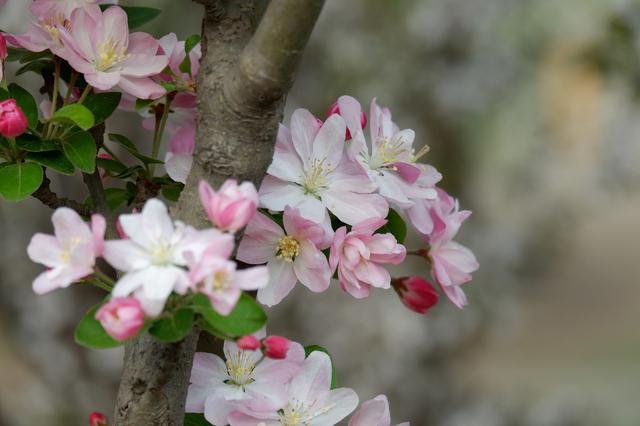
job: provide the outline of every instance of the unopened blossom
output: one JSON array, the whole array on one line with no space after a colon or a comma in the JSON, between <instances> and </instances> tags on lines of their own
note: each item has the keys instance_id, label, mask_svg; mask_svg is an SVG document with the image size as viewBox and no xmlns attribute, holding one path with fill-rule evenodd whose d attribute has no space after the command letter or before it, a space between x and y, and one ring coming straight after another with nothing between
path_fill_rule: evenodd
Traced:
<instances>
[{"instance_id":1,"label":"unopened blossom","mask_svg":"<svg viewBox=\"0 0 640 426\"><path fill-rule=\"evenodd\" d=\"M214 245L220 249L230 251L233 244L232 238L212 229L199 231L180 222L172 222L166 207L162 202L156 199L149 199L140 213L120 215L119 219L121 227L128 239L107 241L105 244L104 257L113 267L126 273L117 281L112 293L113 297L125 297L133 294L141 303L146 314L153 317L161 313L167 299L173 291L183 295L190 287L190 279L185 268L188 258L199 258L208 247Z\"/></svg>"},{"instance_id":2,"label":"unopened blossom","mask_svg":"<svg viewBox=\"0 0 640 426\"><path fill-rule=\"evenodd\" d=\"M439 296L431 283L427 280L417 276L408 277L394 278L392 281L392 285L398 294L403 304L411 310L420 314L426 314L428 310L438 302Z\"/></svg>"},{"instance_id":3,"label":"unopened blossom","mask_svg":"<svg viewBox=\"0 0 640 426\"><path fill-rule=\"evenodd\" d=\"M390 426L391 422L388 398L384 395L379 395L372 399L364 402L360 406L349 421L348 426ZM398 426L409 426L408 421L403 423L396 425Z\"/></svg>"},{"instance_id":4,"label":"unopened blossom","mask_svg":"<svg viewBox=\"0 0 640 426\"><path fill-rule=\"evenodd\" d=\"M247 335L237 339L236 344L240 350L258 350L261 346L261 342L255 336L251 335Z\"/></svg>"},{"instance_id":5,"label":"unopened blossom","mask_svg":"<svg viewBox=\"0 0 640 426\"><path fill-rule=\"evenodd\" d=\"M166 55L169 59L168 67L172 73L162 73L157 77L165 81L169 81L175 83L177 91L189 96L195 108L195 95L196 81L195 77L198 75L202 53L201 50L201 43L199 42L194 46L189 53L190 72L185 72L180 69L181 64L185 61L187 54L185 48L185 41L179 41L175 33L169 33L158 40L161 51L160 53ZM185 99L179 102L185 102Z\"/></svg>"},{"instance_id":6,"label":"unopened blossom","mask_svg":"<svg viewBox=\"0 0 640 426\"><path fill-rule=\"evenodd\" d=\"M315 117L308 110L298 109L292 114L290 130L280 125L274 157L260 188L260 200L263 206L274 211L283 211L287 205L298 208L302 216L317 223L321 223L327 220L327 209L343 222L351 225L372 217L385 218L388 211L388 204L381 196L372 193L376 188L367 175L355 162L348 159L344 154L344 138L346 127L343 118L336 114L332 115L319 128Z\"/></svg>"},{"instance_id":7,"label":"unopened blossom","mask_svg":"<svg viewBox=\"0 0 640 426\"><path fill-rule=\"evenodd\" d=\"M405 259L406 253L405 247L397 242L396 238L390 233L381 234L374 232L387 222L383 219L370 219L353 226L349 233L346 227L342 227L336 230L330 254L330 264L333 271L338 270L338 278L342 288L354 297L359 298L369 297L371 287L386 289L390 288L391 277L383 265L388 264L397 265Z\"/></svg>"},{"instance_id":8,"label":"unopened blossom","mask_svg":"<svg viewBox=\"0 0 640 426\"><path fill-rule=\"evenodd\" d=\"M225 360L213 354L199 352L195 354L186 403L186 412L204 413L205 418L213 425L220 426L229 424L228 417L231 412L239 409L262 413L269 413L285 405L287 400L286 385L300 370L304 361L304 350L300 344L292 342L286 358L282 360L266 359L260 350L240 350L235 342L227 340L224 344ZM255 334L257 338L264 337L264 332Z\"/></svg>"},{"instance_id":9,"label":"unopened blossom","mask_svg":"<svg viewBox=\"0 0 640 426\"><path fill-rule=\"evenodd\" d=\"M144 326L144 312L139 301L134 298L129 297L127 298L113 298L99 308L96 313L95 317L101 324L105 330L110 336L119 341L124 341L137 334L140 329Z\"/></svg>"},{"instance_id":10,"label":"unopened blossom","mask_svg":"<svg viewBox=\"0 0 640 426\"><path fill-rule=\"evenodd\" d=\"M89 426L108 426L108 420L106 416L102 413L98 412L92 412L89 417Z\"/></svg>"},{"instance_id":11,"label":"unopened blossom","mask_svg":"<svg viewBox=\"0 0 640 426\"><path fill-rule=\"evenodd\" d=\"M221 251L220 245L212 245L205 250L200 259L190 266L189 276L191 287L194 292L205 294L209 299L214 309L222 315L229 315L239 300L243 290L257 290L265 287L269 281L269 275L267 267L261 266L238 270L235 262L228 260L231 250Z\"/></svg>"},{"instance_id":12,"label":"unopened blossom","mask_svg":"<svg viewBox=\"0 0 640 426\"><path fill-rule=\"evenodd\" d=\"M1 135L7 138L14 138L24 133L28 126L28 120L22 109L17 104L15 99L8 99L0 102L0 135Z\"/></svg>"},{"instance_id":13,"label":"unopened blossom","mask_svg":"<svg viewBox=\"0 0 640 426\"><path fill-rule=\"evenodd\" d=\"M106 224L104 218L99 215L93 215L90 227L73 209L62 207L56 210L52 216L52 222L54 226L54 235L49 235L38 233L33 236L27 249L28 256L32 261L45 265L48 269L37 277L33 283L33 290L38 294L44 294L58 288L66 288L72 283L94 273L95 259L101 255L104 243L103 241Z\"/></svg>"},{"instance_id":14,"label":"unopened blossom","mask_svg":"<svg viewBox=\"0 0 640 426\"><path fill-rule=\"evenodd\" d=\"M264 338L262 342L263 351L266 357L273 359L282 359L286 358L290 345L290 341L282 336L271 335Z\"/></svg>"},{"instance_id":15,"label":"unopened blossom","mask_svg":"<svg viewBox=\"0 0 640 426\"><path fill-rule=\"evenodd\" d=\"M258 195L254 185L250 182L244 182L239 185L234 179L227 179L217 191L212 188L206 181L201 181L198 188L201 202L211 223L217 228L224 231L234 232L246 226L255 215L258 204Z\"/></svg>"},{"instance_id":16,"label":"unopened blossom","mask_svg":"<svg viewBox=\"0 0 640 426\"><path fill-rule=\"evenodd\" d=\"M4 67L5 61L8 55L7 44L4 34L0 31L0 80L1 82L4 78Z\"/></svg>"},{"instance_id":17,"label":"unopened blossom","mask_svg":"<svg viewBox=\"0 0 640 426\"><path fill-rule=\"evenodd\" d=\"M302 217L297 209L286 206L283 217L284 230L271 219L261 213L257 214L247 227L238 248L237 259L248 264L262 264L267 263L270 277L269 284L265 287L258 290L257 298L261 303L271 306L278 304L293 288L298 280L312 292L324 292L330 285L331 271L326 257L321 250L329 246L332 237L326 235L326 231L322 226Z\"/></svg>"},{"instance_id":18,"label":"unopened blossom","mask_svg":"<svg viewBox=\"0 0 640 426\"><path fill-rule=\"evenodd\" d=\"M160 73L168 65L168 58L164 55L158 55L158 41L148 34L139 32L129 34L127 15L123 9L117 6L112 6L97 16L93 16L79 9L73 12L69 29L60 32L65 50L60 55L77 71L84 74L85 80L92 86L100 90L109 90L117 86L124 91L138 98L145 99L156 99L165 93L165 89L150 78Z\"/></svg>"},{"instance_id":19,"label":"unopened blossom","mask_svg":"<svg viewBox=\"0 0 640 426\"><path fill-rule=\"evenodd\" d=\"M306 359L299 374L295 376L287 386L287 402L269 413L258 413L247 410L238 409L229 416L229 422L231 426L297 426L316 425L329 426L336 425L356 408L358 403L358 397L352 389L346 388L331 389L332 366L329 356L323 352L314 351Z\"/></svg>"},{"instance_id":20,"label":"unopened blossom","mask_svg":"<svg viewBox=\"0 0 640 426\"><path fill-rule=\"evenodd\" d=\"M178 129L171 139L168 150L165 157L165 169L170 178L177 182L185 183L193 164L193 155L195 148L195 126L186 126Z\"/></svg>"}]
</instances>

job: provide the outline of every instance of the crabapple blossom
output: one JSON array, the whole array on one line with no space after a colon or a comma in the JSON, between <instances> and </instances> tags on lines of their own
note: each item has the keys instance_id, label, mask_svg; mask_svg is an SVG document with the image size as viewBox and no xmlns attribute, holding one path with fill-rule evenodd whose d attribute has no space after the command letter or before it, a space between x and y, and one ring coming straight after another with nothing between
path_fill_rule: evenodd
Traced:
<instances>
[{"instance_id":1,"label":"crabapple blossom","mask_svg":"<svg viewBox=\"0 0 640 426\"><path fill-rule=\"evenodd\" d=\"M331 426L336 424L346 417L357 407L358 397L352 389L346 388L330 389L332 370L331 361L328 355L319 351L313 351L304 362L302 369L291 381L287 386L287 402L276 409L266 413L260 413L239 409L229 415L229 422L231 426L293 426L314 425Z\"/></svg>"},{"instance_id":2,"label":"crabapple blossom","mask_svg":"<svg viewBox=\"0 0 640 426\"><path fill-rule=\"evenodd\" d=\"M376 235L375 231L386 223L386 220L373 218L362 222L354 226L349 233L344 225L336 231L330 254L330 264L332 271L338 270L338 278L342 288L354 297L359 298L368 297L371 287L389 289L391 280L389 273L382 265L387 264L397 265L405 259L406 253L405 247L397 242L396 238L390 233Z\"/></svg>"},{"instance_id":3,"label":"crabapple blossom","mask_svg":"<svg viewBox=\"0 0 640 426\"><path fill-rule=\"evenodd\" d=\"M55 235L49 235L38 233L33 236L27 249L28 256L32 261L45 265L48 269L37 277L33 283L33 290L38 294L44 294L58 288L66 288L72 283L94 273L95 259L101 255L103 248L106 223L102 216L96 214L92 218L90 227L73 209L62 207L53 212L52 219Z\"/></svg>"},{"instance_id":4,"label":"crabapple blossom","mask_svg":"<svg viewBox=\"0 0 640 426\"><path fill-rule=\"evenodd\" d=\"M293 288L298 280L312 292L323 292L329 287L331 272L326 256L320 251L329 246L331 240L327 237L325 229L320 225L302 217L298 209L286 206L283 217L284 230L271 219L261 213L257 214L247 227L238 248L237 259L248 264L260 264L267 263L270 276L269 284L265 287L258 290L257 298L261 303L271 306L278 304Z\"/></svg>"},{"instance_id":5,"label":"crabapple blossom","mask_svg":"<svg viewBox=\"0 0 640 426\"><path fill-rule=\"evenodd\" d=\"M432 284L428 281L420 277L414 276L410 277L393 278L392 285L398 294L403 304L412 311L422 314L426 314L428 310L438 302L439 296Z\"/></svg>"},{"instance_id":6,"label":"crabapple blossom","mask_svg":"<svg viewBox=\"0 0 640 426\"><path fill-rule=\"evenodd\" d=\"M281 360L265 358L259 350L241 350L236 343L228 340L223 343L226 361L213 354L199 352L195 354L186 404L186 412L204 412L205 418L215 426L229 424L228 416L232 411L240 409L251 412L268 413L276 410L285 405L287 400L286 385L300 370L304 361L304 350L300 344L292 342L286 358ZM264 336L264 332L260 332L254 337L259 338Z\"/></svg>"},{"instance_id":7,"label":"crabapple blossom","mask_svg":"<svg viewBox=\"0 0 640 426\"><path fill-rule=\"evenodd\" d=\"M251 219L255 216L258 203L258 195L254 185L250 182L244 182L239 185L234 179L227 179L216 192L206 181L201 181L198 188L200 199L210 221L219 229L224 231L235 232L247 225Z\"/></svg>"},{"instance_id":8,"label":"crabapple blossom","mask_svg":"<svg viewBox=\"0 0 640 426\"><path fill-rule=\"evenodd\" d=\"M90 414L89 419L89 426L108 426L108 422L107 417L102 413L98 412L94 412Z\"/></svg>"},{"instance_id":9,"label":"crabapple blossom","mask_svg":"<svg viewBox=\"0 0 640 426\"><path fill-rule=\"evenodd\" d=\"M263 351L266 357L273 359L282 359L286 358L289 348L290 344L289 340L283 337L274 335L271 335L264 338L262 342Z\"/></svg>"},{"instance_id":10,"label":"crabapple blossom","mask_svg":"<svg viewBox=\"0 0 640 426\"><path fill-rule=\"evenodd\" d=\"M261 342L255 336L251 335L247 335L240 338L236 341L238 348L242 350L258 350L261 346Z\"/></svg>"},{"instance_id":11,"label":"crabapple blossom","mask_svg":"<svg viewBox=\"0 0 640 426\"><path fill-rule=\"evenodd\" d=\"M176 85L176 89L180 92L178 95L183 94L185 99L178 99L179 103L189 102L194 108L196 99L195 92L196 82L195 78L199 72L200 64L200 60L202 55L200 42L196 44L189 53L189 60L191 65L190 72L184 72L179 68L186 58L187 54L185 50L185 41L178 41L177 37L175 33L169 33L158 40L161 51L159 53L167 56L169 61L168 66L171 72L170 74L162 73L157 77L165 81L173 81Z\"/></svg>"},{"instance_id":12,"label":"crabapple blossom","mask_svg":"<svg viewBox=\"0 0 640 426\"><path fill-rule=\"evenodd\" d=\"M139 301L137 299L129 297L130 298L115 298L110 300L99 308L94 317L101 323L105 330L110 336L119 341L123 341L135 335L144 325L144 313Z\"/></svg>"},{"instance_id":13,"label":"crabapple blossom","mask_svg":"<svg viewBox=\"0 0 640 426\"><path fill-rule=\"evenodd\" d=\"M290 130L280 125L274 158L260 189L260 201L263 206L274 211L283 211L287 205L298 208L302 216L317 223L328 221L327 209L343 222L351 225L372 217L385 218L388 211L388 204L381 196L372 193L376 188L362 169L343 154L344 137L346 129L344 121L339 115L333 114L319 128L316 118L306 109L298 109L292 114Z\"/></svg>"},{"instance_id":14,"label":"crabapple blossom","mask_svg":"<svg viewBox=\"0 0 640 426\"><path fill-rule=\"evenodd\" d=\"M354 414L349 421L348 426L390 426L391 422L388 398L384 395L379 395L372 399L364 402L363 402L358 410ZM408 421L403 423L396 425L398 426L409 426Z\"/></svg>"},{"instance_id":15,"label":"crabapple blossom","mask_svg":"<svg viewBox=\"0 0 640 426\"><path fill-rule=\"evenodd\" d=\"M165 157L165 169L170 178L177 182L185 183L191 169L193 162L193 155L195 148L195 126L184 126L176 131L169 144L169 148Z\"/></svg>"},{"instance_id":16,"label":"crabapple blossom","mask_svg":"<svg viewBox=\"0 0 640 426\"><path fill-rule=\"evenodd\" d=\"M149 78L158 74L168 65L168 58L164 55L158 55L158 41L148 34L139 32L129 34L126 12L118 6L112 6L95 17L79 9L73 12L70 22L70 28L59 31L64 47L63 52L59 53L77 71L83 73L86 81L92 86L100 90L109 90L116 86L128 93L141 99L153 99L162 96L165 92L164 88Z\"/></svg>"},{"instance_id":17,"label":"crabapple blossom","mask_svg":"<svg viewBox=\"0 0 640 426\"><path fill-rule=\"evenodd\" d=\"M14 138L24 133L28 126L28 120L22 109L17 104L15 99L8 99L0 102L0 134L7 138Z\"/></svg>"},{"instance_id":18,"label":"crabapple blossom","mask_svg":"<svg viewBox=\"0 0 640 426\"><path fill-rule=\"evenodd\" d=\"M173 223L164 204L156 199L149 199L139 214L124 214L119 217L120 224L128 239L107 241L105 244L104 257L113 267L126 273L117 281L112 293L113 297L125 297L131 294L140 301L146 314L153 317L161 313L168 297L174 291L180 294L186 293L190 286L189 276L184 268L187 264L187 258L198 259L209 246L216 245L219 250L232 251L233 238L213 229L199 231L180 222Z\"/></svg>"}]
</instances>

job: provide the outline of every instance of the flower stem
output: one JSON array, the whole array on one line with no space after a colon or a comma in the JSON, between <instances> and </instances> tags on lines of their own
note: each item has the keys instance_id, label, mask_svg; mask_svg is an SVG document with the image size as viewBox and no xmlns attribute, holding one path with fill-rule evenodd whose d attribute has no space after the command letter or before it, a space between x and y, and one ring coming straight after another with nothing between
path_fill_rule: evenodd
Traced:
<instances>
[{"instance_id":1,"label":"flower stem","mask_svg":"<svg viewBox=\"0 0 640 426\"><path fill-rule=\"evenodd\" d=\"M152 158L157 159L162 139L170 111L171 101L173 99L166 95L165 99L165 103L159 121L156 116L156 124L154 134L153 144L151 156ZM150 177L153 177L154 174L155 164L151 164L149 170Z\"/></svg>"},{"instance_id":2,"label":"flower stem","mask_svg":"<svg viewBox=\"0 0 640 426\"><path fill-rule=\"evenodd\" d=\"M61 72L60 67L60 62L58 58L54 56L54 62L55 72L52 93L51 101L52 105L51 110L51 116L53 116L57 108L58 97L60 76ZM55 123L48 123L47 128L45 132L45 137L50 138L54 131L55 127Z\"/></svg>"},{"instance_id":3,"label":"flower stem","mask_svg":"<svg viewBox=\"0 0 640 426\"><path fill-rule=\"evenodd\" d=\"M86 99L86 98L91 91L92 87L91 85L87 85L81 95L78 101L79 104L82 104Z\"/></svg>"},{"instance_id":4,"label":"flower stem","mask_svg":"<svg viewBox=\"0 0 640 426\"><path fill-rule=\"evenodd\" d=\"M109 292L115 283L113 279L104 273L100 270L96 268L94 272L95 277L105 285L109 287Z\"/></svg>"},{"instance_id":5,"label":"flower stem","mask_svg":"<svg viewBox=\"0 0 640 426\"><path fill-rule=\"evenodd\" d=\"M78 73L74 72L72 72L69 83L68 88L63 104L64 105L68 104L71 98L74 88L75 90L75 85L78 77Z\"/></svg>"}]
</instances>

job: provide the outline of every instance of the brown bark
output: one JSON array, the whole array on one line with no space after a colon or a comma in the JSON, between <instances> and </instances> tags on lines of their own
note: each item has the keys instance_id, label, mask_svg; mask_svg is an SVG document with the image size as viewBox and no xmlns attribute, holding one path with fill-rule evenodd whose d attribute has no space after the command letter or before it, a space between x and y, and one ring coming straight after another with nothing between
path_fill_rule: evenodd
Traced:
<instances>
[{"instance_id":1,"label":"brown bark","mask_svg":"<svg viewBox=\"0 0 640 426\"><path fill-rule=\"evenodd\" d=\"M272 0L268 5L256 30L254 26L260 0L196 0L205 6L202 40L203 56L198 81L198 118L197 141L193 168L181 197L174 209L174 216L197 227L206 226L206 221L198 200L197 189L198 182L203 179L217 187L227 178L232 177L240 181L249 180L259 185L272 158L278 123L281 119L286 95L292 84L296 67L325 0ZM121 383L115 413L115 425L142 425L167 426L182 425L188 380L198 335L195 329L183 342L169 345L158 342L148 335L142 336L127 346Z\"/></svg>"}]
</instances>

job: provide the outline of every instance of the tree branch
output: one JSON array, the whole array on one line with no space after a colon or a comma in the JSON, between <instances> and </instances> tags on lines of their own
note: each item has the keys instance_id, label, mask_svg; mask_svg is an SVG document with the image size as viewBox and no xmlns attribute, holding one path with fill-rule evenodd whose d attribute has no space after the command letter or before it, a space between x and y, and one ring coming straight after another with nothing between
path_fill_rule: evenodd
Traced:
<instances>
[{"instance_id":1,"label":"tree branch","mask_svg":"<svg viewBox=\"0 0 640 426\"><path fill-rule=\"evenodd\" d=\"M45 175L42 183L38 189L31 195L43 203L43 204L52 209L56 209L60 207L67 207L73 209L81 216L85 218L89 218L92 212L87 206L74 200L66 198L60 197L50 189L50 179Z\"/></svg>"}]
</instances>

